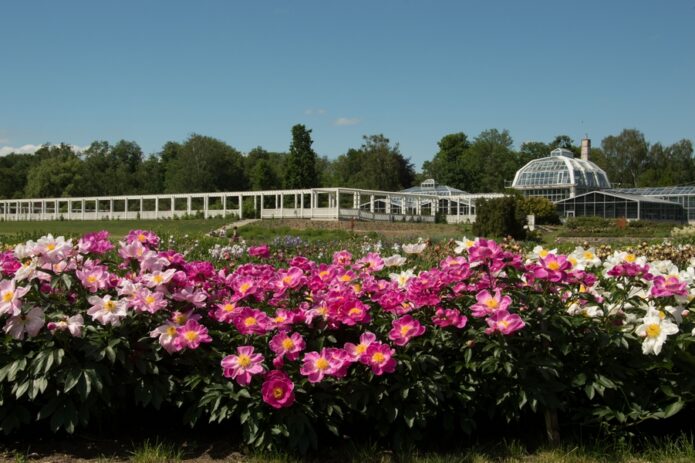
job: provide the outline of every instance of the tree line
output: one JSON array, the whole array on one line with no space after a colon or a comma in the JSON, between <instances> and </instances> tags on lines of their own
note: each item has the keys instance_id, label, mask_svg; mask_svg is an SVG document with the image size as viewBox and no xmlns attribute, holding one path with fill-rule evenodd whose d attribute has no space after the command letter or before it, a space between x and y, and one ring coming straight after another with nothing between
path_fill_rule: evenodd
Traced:
<instances>
[{"instance_id":1,"label":"tree line","mask_svg":"<svg viewBox=\"0 0 695 463\"><path fill-rule=\"evenodd\" d=\"M288 152L270 152L259 146L244 154L223 141L195 133L182 142L168 141L159 152L146 157L137 142L121 140L114 144L97 140L79 154L70 145L45 145L33 154L10 154L0 158L0 198L88 196L285 189L337 186L391 191L409 188L427 178L433 178L439 183L470 192L501 192L518 169L531 160L546 156L557 147L569 149L579 156L579 147L569 136L559 135L549 142L525 142L516 151L508 130L488 129L471 139L463 132L445 135L438 143L438 151L416 172L410 158L401 153L399 145L380 134L364 136L361 147L351 149L332 160L317 154L312 147L311 131L299 123L292 128ZM607 137L591 151L591 159L606 171L613 184L624 186L658 186L687 184L695 181L695 163L692 141L684 139L670 146L649 143L641 132L635 129L626 129L617 135Z\"/></svg>"}]
</instances>

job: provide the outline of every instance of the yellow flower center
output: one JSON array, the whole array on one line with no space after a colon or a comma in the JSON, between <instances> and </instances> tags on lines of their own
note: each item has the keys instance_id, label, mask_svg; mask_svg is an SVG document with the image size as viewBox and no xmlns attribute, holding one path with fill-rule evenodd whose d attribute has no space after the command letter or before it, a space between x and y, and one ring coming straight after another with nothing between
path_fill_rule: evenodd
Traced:
<instances>
[{"instance_id":1,"label":"yellow flower center","mask_svg":"<svg viewBox=\"0 0 695 463\"><path fill-rule=\"evenodd\" d=\"M96 276L92 275L89 275L87 278L87 282L90 283L95 283L97 280Z\"/></svg>"},{"instance_id":2,"label":"yellow flower center","mask_svg":"<svg viewBox=\"0 0 695 463\"><path fill-rule=\"evenodd\" d=\"M325 270L320 272L319 271L319 275L322 279L323 278L329 275L330 272Z\"/></svg>"},{"instance_id":3,"label":"yellow flower center","mask_svg":"<svg viewBox=\"0 0 695 463\"><path fill-rule=\"evenodd\" d=\"M116 307L116 303L113 301L108 300L110 301L105 301L103 306L105 311L109 312L113 312L114 311Z\"/></svg>"},{"instance_id":4,"label":"yellow flower center","mask_svg":"<svg viewBox=\"0 0 695 463\"><path fill-rule=\"evenodd\" d=\"M175 327L171 326L169 327L167 327L166 332L167 335L172 337L176 335L177 331Z\"/></svg>"},{"instance_id":5,"label":"yellow flower center","mask_svg":"<svg viewBox=\"0 0 695 463\"><path fill-rule=\"evenodd\" d=\"M544 258L549 254L549 250L543 249L539 251L539 256L543 258Z\"/></svg>"},{"instance_id":6,"label":"yellow flower center","mask_svg":"<svg viewBox=\"0 0 695 463\"><path fill-rule=\"evenodd\" d=\"M49 251L53 251L56 247L54 243L50 243L46 246Z\"/></svg>"},{"instance_id":7,"label":"yellow flower center","mask_svg":"<svg viewBox=\"0 0 695 463\"><path fill-rule=\"evenodd\" d=\"M589 260L595 259L593 258L595 257L593 253L594 252L589 251L585 251L583 254L584 259Z\"/></svg>"},{"instance_id":8,"label":"yellow flower center","mask_svg":"<svg viewBox=\"0 0 695 463\"><path fill-rule=\"evenodd\" d=\"M162 283L164 278L159 274L155 275L154 274L153 280L156 284L160 284Z\"/></svg>"},{"instance_id":9,"label":"yellow flower center","mask_svg":"<svg viewBox=\"0 0 695 463\"><path fill-rule=\"evenodd\" d=\"M636 261L636 256L633 254L627 254L624 260L629 263L632 263Z\"/></svg>"},{"instance_id":10,"label":"yellow flower center","mask_svg":"<svg viewBox=\"0 0 695 463\"><path fill-rule=\"evenodd\" d=\"M492 298L489 298L485 303L485 304L488 308L493 309L498 307L498 303L496 299Z\"/></svg>"},{"instance_id":11,"label":"yellow flower center","mask_svg":"<svg viewBox=\"0 0 695 463\"><path fill-rule=\"evenodd\" d=\"M190 342L196 340L198 337L198 333L195 331L188 331L184 333L184 338L188 341Z\"/></svg>"},{"instance_id":12,"label":"yellow flower center","mask_svg":"<svg viewBox=\"0 0 695 463\"><path fill-rule=\"evenodd\" d=\"M661 331L661 329L660 324L653 323L648 325L646 329L646 333L648 337L653 338L658 337Z\"/></svg>"},{"instance_id":13,"label":"yellow flower center","mask_svg":"<svg viewBox=\"0 0 695 463\"><path fill-rule=\"evenodd\" d=\"M145 302L149 305L153 304L154 303L156 299L152 295L148 295L145 299Z\"/></svg>"},{"instance_id":14,"label":"yellow flower center","mask_svg":"<svg viewBox=\"0 0 695 463\"><path fill-rule=\"evenodd\" d=\"M507 328L509 325L510 324L509 321L505 320L500 320L498 323L498 327L505 328Z\"/></svg>"},{"instance_id":15,"label":"yellow flower center","mask_svg":"<svg viewBox=\"0 0 695 463\"><path fill-rule=\"evenodd\" d=\"M475 245L475 242L470 240L469 240L465 242L466 246L467 247L469 248Z\"/></svg>"},{"instance_id":16,"label":"yellow flower center","mask_svg":"<svg viewBox=\"0 0 695 463\"><path fill-rule=\"evenodd\" d=\"M400 332L401 336L406 336L411 330L411 326L409 325L405 325L400 328Z\"/></svg>"},{"instance_id":17,"label":"yellow flower center","mask_svg":"<svg viewBox=\"0 0 695 463\"><path fill-rule=\"evenodd\" d=\"M288 275L282 278L283 283L287 284L291 283L292 279L292 277Z\"/></svg>"},{"instance_id":18,"label":"yellow flower center","mask_svg":"<svg viewBox=\"0 0 695 463\"><path fill-rule=\"evenodd\" d=\"M3 302L7 302L11 301L14 295L14 292L12 291L6 291L3 296L3 299L2 297Z\"/></svg>"},{"instance_id":19,"label":"yellow flower center","mask_svg":"<svg viewBox=\"0 0 695 463\"><path fill-rule=\"evenodd\" d=\"M239 289L242 294L247 292L250 289L251 285L250 283L242 283Z\"/></svg>"},{"instance_id":20,"label":"yellow flower center","mask_svg":"<svg viewBox=\"0 0 695 463\"><path fill-rule=\"evenodd\" d=\"M242 367L246 368L247 367L251 364L251 359L247 354L242 354L238 356L238 364Z\"/></svg>"},{"instance_id":21,"label":"yellow flower center","mask_svg":"<svg viewBox=\"0 0 695 463\"><path fill-rule=\"evenodd\" d=\"M232 304L228 303L223 306L223 311L228 312L232 312L235 308L236 307Z\"/></svg>"},{"instance_id":22,"label":"yellow flower center","mask_svg":"<svg viewBox=\"0 0 695 463\"><path fill-rule=\"evenodd\" d=\"M285 350L289 350L293 348L294 347L294 343L291 338L285 338L282 342L282 346Z\"/></svg>"},{"instance_id":23,"label":"yellow flower center","mask_svg":"<svg viewBox=\"0 0 695 463\"><path fill-rule=\"evenodd\" d=\"M283 397L284 394L282 388L278 387L275 387L272 392L273 396L275 399L279 399Z\"/></svg>"},{"instance_id":24,"label":"yellow flower center","mask_svg":"<svg viewBox=\"0 0 695 463\"><path fill-rule=\"evenodd\" d=\"M659 311L658 314L660 319L663 320L666 318L666 315L664 311Z\"/></svg>"},{"instance_id":25,"label":"yellow flower center","mask_svg":"<svg viewBox=\"0 0 695 463\"><path fill-rule=\"evenodd\" d=\"M245 317L244 324L247 328L248 327L255 325L257 322L256 318L252 316L250 316L246 318Z\"/></svg>"},{"instance_id":26,"label":"yellow flower center","mask_svg":"<svg viewBox=\"0 0 695 463\"><path fill-rule=\"evenodd\" d=\"M573 265L573 266L577 264L577 259L572 256L569 256L567 260Z\"/></svg>"},{"instance_id":27,"label":"yellow flower center","mask_svg":"<svg viewBox=\"0 0 695 463\"><path fill-rule=\"evenodd\" d=\"M556 261L551 261L551 262L547 264L547 267L552 270L555 271L557 271L560 267L559 263Z\"/></svg>"},{"instance_id":28,"label":"yellow flower center","mask_svg":"<svg viewBox=\"0 0 695 463\"><path fill-rule=\"evenodd\" d=\"M315 362L315 364L316 368L320 370L324 370L329 368L330 364L329 363L325 358L321 357Z\"/></svg>"},{"instance_id":29,"label":"yellow flower center","mask_svg":"<svg viewBox=\"0 0 695 463\"><path fill-rule=\"evenodd\" d=\"M357 293L359 293L361 290L361 285L359 284L354 284L352 287L354 292Z\"/></svg>"},{"instance_id":30,"label":"yellow flower center","mask_svg":"<svg viewBox=\"0 0 695 463\"><path fill-rule=\"evenodd\" d=\"M357 316L362 314L363 312L363 310L359 308L355 307L353 308L351 308L348 313L351 316Z\"/></svg>"},{"instance_id":31,"label":"yellow flower center","mask_svg":"<svg viewBox=\"0 0 695 463\"><path fill-rule=\"evenodd\" d=\"M381 363L385 360L385 356L380 352L375 352L372 356L372 361L375 363Z\"/></svg>"},{"instance_id":32,"label":"yellow flower center","mask_svg":"<svg viewBox=\"0 0 695 463\"><path fill-rule=\"evenodd\" d=\"M141 233L137 237L138 241L143 242L147 239L146 238L145 235Z\"/></svg>"},{"instance_id":33,"label":"yellow flower center","mask_svg":"<svg viewBox=\"0 0 695 463\"><path fill-rule=\"evenodd\" d=\"M174 322L180 325L184 324L187 320L187 316L183 314L178 314L174 316Z\"/></svg>"},{"instance_id":34,"label":"yellow flower center","mask_svg":"<svg viewBox=\"0 0 695 463\"><path fill-rule=\"evenodd\" d=\"M357 354L362 354L366 351L367 347L367 346L363 344L360 344L356 346L356 350Z\"/></svg>"}]
</instances>

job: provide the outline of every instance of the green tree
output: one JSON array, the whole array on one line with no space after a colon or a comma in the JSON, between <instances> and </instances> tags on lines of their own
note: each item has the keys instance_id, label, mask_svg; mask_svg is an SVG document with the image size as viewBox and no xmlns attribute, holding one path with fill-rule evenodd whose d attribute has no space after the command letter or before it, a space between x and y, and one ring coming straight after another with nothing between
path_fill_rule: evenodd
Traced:
<instances>
[{"instance_id":1,"label":"green tree","mask_svg":"<svg viewBox=\"0 0 695 463\"><path fill-rule=\"evenodd\" d=\"M603 139L601 145L607 161L608 167L608 175L610 180L623 186L635 187L639 186L639 179L641 174L645 171L648 166L649 156L649 145L641 131L634 129L626 129L616 136L609 136Z\"/></svg>"},{"instance_id":2,"label":"green tree","mask_svg":"<svg viewBox=\"0 0 695 463\"><path fill-rule=\"evenodd\" d=\"M181 146L175 158L170 160L165 172L165 188L167 193L193 192L238 191L248 189L248 180L244 171L243 158L238 151L220 140L211 137L194 134L189 137Z\"/></svg>"},{"instance_id":3,"label":"green tree","mask_svg":"<svg viewBox=\"0 0 695 463\"><path fill-rule=\"evenodd\" d=\"M300 123L292 127L292 140L287 160L284 181L285 187L291 189L310 188L318 186L319 181L316 170L316 162L317 156L312 147L311 130L307 130L305 126Z\"/></svg>"},{"instance_id":4,"label":"green tree","mask_svg":"<svg viewBox=\"0 0 695 463\"><path fill-rule=\"evenodd\" d=\"M439 150L431 161L426 161L423 164L423 172L425 177L435 179L438 183L443 184L464 190L470 190L472 186L474 172L466 169L465 161L467 152L471 145L465 133L461 132L446 135L438 142Z\"/></svg>"},{"instance_id":5,"label":"green tree","mask_svg":"<svg viewBox=\"0 0 695 463\"><path fill-rule=\"evenodd\" d=\"M400 153L398 144L391 146L389 139L380 134L363 137L364 142L360 149L350 149L346 154L339 156L333 164L331 176L333 185L357 188L390 191L396 191L412 186L415 178L414 168L411 162Z\"/></svg>"},{"instance_id":6,"label":"green tree","mask_svg":"<svg viewBox=\"0 0 695 463\"><path fill-rule=\"evenodd\" d=\"M507 130L488 129L480 133L468 151L463 163L466 170L471 173L472 182L470 192L488 192L503 191L505 187L505 180L511 181L521 164L518 154L512 150L513 140Z\"/></svg>"},{"instance_id":7,"label":"green tree","mask_svg":"<svg viewBox=\"0 0 695 463\"><path fill-rule=\"evenodd\" d=\"M28 198L45 198L58 197L81 196L85 194L86 180L88 176L83 162L73 152L45 158L36 165L28 172L26 189L25 193Z\"/></svg>"},{"instance_id":8,"label":"green tree","mask_svg":"<svg viewBox=\"0 0 695 463\"><path fill-rule=\"evenodd\" d=\"M139 189L137 174L143 161L143 153L137 142L121 140L112 146L107 141L94 141L84 153L84 161L86 170L90 173L86 180L85 190L91 195L120 195L136 193Z\"/></svg>"}]
</instances>

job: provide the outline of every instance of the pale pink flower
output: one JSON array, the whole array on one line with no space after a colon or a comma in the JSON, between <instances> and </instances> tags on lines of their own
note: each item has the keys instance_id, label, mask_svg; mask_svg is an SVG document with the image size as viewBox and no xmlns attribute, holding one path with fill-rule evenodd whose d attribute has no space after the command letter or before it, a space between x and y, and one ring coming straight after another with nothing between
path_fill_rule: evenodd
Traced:
<instances>
[{"instance_id":1,"label":"pale pink flower","mask_svg":"<svg viewBox=\"0 0 695 463\"><path fill-rule=\"evenodd\" d=\"M177 328L179 326L171 322L167 322L159 326L150 332L150 337L157 337L160 344L167 352L171 353L176 352L182 349L182 346L178 345L175 341L178 335Z\"/></svg>"},{"instance_id":2,"label":"pale pink flower","mask_svg":"<svg viewBox=\"0 0 695 463\"><path fill-rule=\"evenodd\" d=\"M79 314L69 317L64 317L63 319L56 322L49 322L47 325L47 329L53 332L58 331L63 331L68 330L73 337L81 337L84 324L83 318L81 314Z\"/></svg>"},{"instance_id":3,"label":"pale pink flower","mask_svg":"<svg viewBox=\"0 0 695 463\"><path fill-rule=\"evenodd\" d=\"M26 315L22 314L10 317L6 322L4 327L4 331L13 338L21 341L26 333L30 337L35 337L44 325L44 311L38 307L33 307Z\"/></svg>"},{"instance_id":4,"label":"pale pink flower","mask_svg":"<svg viewBox=\"0 0 695 463\"><path fill-rule=\"evenodd\" d=\"M164 296L161 292L154 291L154 292L146 288L141 288L134 296L129 304L131 306L136 310L143 312L154 313L167 307L168 303Z\"/></svg>"},{"instance_id":5,"label":"pale pink flower","mask_svg":"<svg viewBox=\"0 0 695 463\"><path fill-rule=\"evenodd\" d=\"M91 316L93 320L97 321L104 325L111 325L116 326L120 325L121 319L125 317L127 313L126 305L126 301L123 300L113 299L111 295L105 295L103 298L98 296L89 296L88 301L92 306L87 310L87 314Z\"/></svg>"},{"instance_id":6,"label":"pale pink flower","mask_svg":"<svg viewBox=\"0 0 695 463\"><path fill-rule=\"evenodd\" d=\"M17 287L14 280L2 280L0 283L0 315L7 314L14 316L19 315L22 304L21 298L29 291L29 287Z\"/></svg>"},{"instance_id":7,"label":"pale pink flower","mask_svg":"<svg viewBox=\"0 0 695 463\"><path fill-rule=\"evenodd\" d=\"M141 280L147 287L154 288L160 286L165 285L170 282L176 272L176 269L169 269L165 271L154 270L155 271L141 275Z\"/></svg>"}]
</instances>

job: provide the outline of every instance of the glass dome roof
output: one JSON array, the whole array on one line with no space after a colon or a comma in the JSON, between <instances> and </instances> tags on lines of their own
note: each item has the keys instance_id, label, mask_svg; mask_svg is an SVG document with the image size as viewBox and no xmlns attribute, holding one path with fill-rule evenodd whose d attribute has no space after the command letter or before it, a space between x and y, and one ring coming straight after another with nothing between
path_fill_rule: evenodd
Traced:
<instances>
[{"instance_id":1,"label":"glass dome roof","mask_svg":"<svg viewBox=\"0 0 695 463\"><path fill-rule=\"evenodd\" d=\"M574 186L579 188L596 189L611 188L610 183L605 172L591 161L574 158L571 151L559 148L552 151L550 156L533 160L518 170L512 184L513 188L529 188L541 186Z\"/></svg>"},{"instance_id":2,"label":"glass dome roof","mask_svg":"<svg viewBox=\"0 0 695 463\"><path fill-rule=\"evenodd\" d=\"M401 192L428 194L439 196L447 196L464 195L469 193L456 188L438 184L434 179L427 179L418 186L416 186L403 190Z\"/></svg>"}]
</instances>

